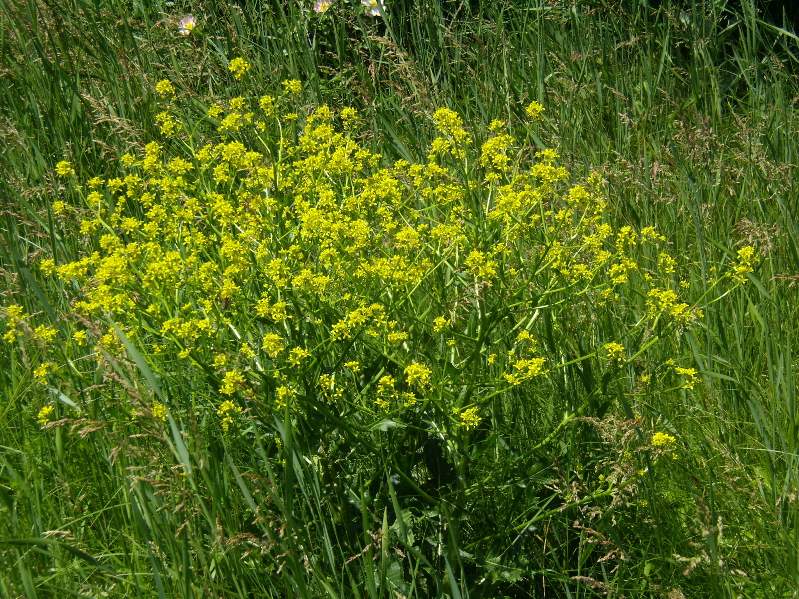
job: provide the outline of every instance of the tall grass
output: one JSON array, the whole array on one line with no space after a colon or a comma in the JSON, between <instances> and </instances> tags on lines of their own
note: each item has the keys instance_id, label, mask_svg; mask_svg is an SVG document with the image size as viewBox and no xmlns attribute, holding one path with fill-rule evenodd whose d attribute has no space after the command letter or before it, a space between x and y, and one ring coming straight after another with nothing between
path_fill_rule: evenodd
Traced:
<instances>
[{"instance_id":1,"label":"tall grass","mask_svg":"<svg viewBox=\"0 0 799 599\"><path fill-rule=\"evenodd\" d=\"M57 284L41 276L36 265L45 254L66 262L83 252L79 235L62 227L50 204L63 195L52 166L65 157L81 172L113 175L120 152L156 137L154 82L166 77L174 81L186 113L200 116L216 98L231 95L227 58L243 54L254 68L241 93L266 94L291 77L305 82L307 103L353 104L363 113L371 147L389 159L422 160L434 134L426 116L439 106L451 106L470 124L503 119L533 147L557 147L569 167L580 174L599 168L607 182L612 217L618 225L655 226L666 235L694 298L702 298L717 269L734 262L734 248L752 243L762 254L762 263L746 285L704 308L703 326L686 335L685 349L702 376L692 393L639 398L681 440L683 468L651 469L636 504L621 507L578 489L606 458L607 439L629 439L637 415L613 406L601 422L588 408L578 426L528 408L492 416L518 428L531 455L513 453L515 438L496 438L497 463L482 487L432 443L425 447L425 466L448 482L416 489L412 459L395 445L391 421L377 422L371 431L349 431L340 454L364 455L357 467L334 478L319 465L314 433L280 416L236 447L207 434L203 418L170 419L163 431L105 418L108 407L131 392L192 402L191 389L175 388L132 340L113 374L115 395L84 405L76 397L53 397L66 410L80 403L80 419L71 426L39 430L35 407L41 393L17 348L3 344L0 358L0 596L87 596L514 597L541 596L796 597L799 586L799 456L796 403L797 268L799 261L797 142L797 37L761 19L750 1L734 11L721 1L696 1L681 7L609 2L413 2L389 4L385 19L367 18L342 1L323 16L311 15L310 2L175 3L2 0L0 15L0 231L1 304L20 303L29 313L57 315L67 308ZM554 402L590 396L590 371L573 369L552 392ZM545 104L544 122L534 134L522 129L522 108L533 99ZM201 28L186 39L176 35L177 20L187 11L197 15ZM557 483L560 475L575 483L576 503ZM611 339L622 334L611 321L599 324ZM591 507L601 512L602 529L592 528Z\"/></svg>"}]
</instances>

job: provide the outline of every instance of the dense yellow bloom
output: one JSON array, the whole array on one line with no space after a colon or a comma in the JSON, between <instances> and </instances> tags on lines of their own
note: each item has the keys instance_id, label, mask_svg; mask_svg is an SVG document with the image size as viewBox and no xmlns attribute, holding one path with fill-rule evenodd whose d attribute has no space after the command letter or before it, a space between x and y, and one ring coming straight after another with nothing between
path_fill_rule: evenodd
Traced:
<instances>
[{"instance_id":1,"label":"dense yellow bloom","mask_svg":"<svg viewBox=\"0 0 799 599\"><path fill-rule=\"evenodd\" d=\"M242 408L230 400L224 400L217 409L217 415L221 418L220 422L223 432L227 433L235 418L242 413Z\"/></svg>"},{"instance_id":2,"label":"dense yellow bloom","mask_svg":"<svg viewBox=\"0 0 799 599\"><path fill-rule=\"evenodd\" d=\"M292 95L299 95L302 91L302 85L300 81L295 79L283 81L283 87L285 92Z\"/></svg>"},{"instance_id":3,"label":"dense yellow bloom","mask_svg":"<svg viewBox=\"0 0 799 599\"><path fill-rule=\"evenodd\" d=\"M746 246L739 249L737 253L738 258L736 262L733 266L731 275L733 280L737 283L742 284L747 281L747 275L753 271L756 260L755 255L755 248L751 246Z\"/></svg>"},{"instance_id":4,"label":"dense yellow bloom","mask_svg":"<svg viewBox=\"0 0 799 599\"><path fill-rule=\"evenodd\" d=\"M404 373L406 377L406 381L409 386L415 386L421 389L423 389L429 386L432 372L430 368L425 365L419 363L413 362L404 369Z\"/></svg>"},{"instance_id":5,"label":"dense yellow bloom","mask_svg":"<svg viewBox=\"0 0 799 599\"><path fill-rule=\"evenodd\" d=\"M527 115L531 120L535 121L540 120L545 110L544 106L538 101L533 101L526 107L525 111Z\"/></svg>"},{"instance_id":6,"label":"dense yellow bloom","mask_svg":"<svg viewBox=\"0 0 799 599\"><path fill-rule=\"evenodd\" d=\"M241 57L236 57L231 60L228 65L228 70L232 73L235 78L239 80L243 78L246 73L251 67L250 63Z\"/></svg>"},{"instance_id":7,"label":"dense yellow bloom","mask_svg":"<svg viewBox=\"0 0 799 599\"><path fill-rule=\"evenodd\" d=\"M603 344L603 349L608 360L616 362L624 362L625 349L623 345L619 343L615 342L611 342Z\"/></svg>"},{"instance_id":8,"label":"dense yellow bloom","mask_svg":"<svg viewBox=\"0 0 799 599\"><path fill-rule=\"evenodd\" d=\"M61 177L67 177L72 176L76 173L70 161L62 160L57 163L55 167L56 173Z\"/></svg>"},{"instance_id":9,"label":"dense yellow bloom","mask_svg":"<svg viewBox=\"0 0 799 599\"><path fill-rule=\"evenodd\" d=\"M50 418L55 409L53 405L49 404L42 407L39 411L37 415L37 420L38 424L42 427L46 426L50 420Z\"/></svg>"},{"instance_id":10,"label":"dense yellow bloom","mask_svg":"<svg viewBox=\"0 0 799 599\"><path fill-rule=\"evenodd\" d=\"M165 422L167 418L167 408L163 403L159 402L155 402L151 408L151 413L152 417L163 422Z\"/></svg>"},{"instance_id":11,"label":"dense yellow bloom","mask_svg":"<svg viewBox=\"0 0 799 599\"><path fill-rule=\"evenodd\" d=\"M478 405L462 407L458 389L472 384L504 403L534 391L516 387L532 381L544 391L575 360L597 360L603 376L634 354L644 370L669 374L651 378L649 391L677 392L655 387L680 378L687 389L699 380L695 370L652 364L670 341L653 334L654 321L690 326L700 313L688 303L692 289L680 290L678 268L655 228L616 227L598 176L575 182L555 150L520 148L502 121L492 122L488 130L443 107L432 115L437 137L420 163L402 160L390 164L355 138L357 110L305 106L294 97L304 91L300 81L288 81L268 95L222 99L207 110L212 122L185 123L192 136L132 149L109 168L110 178L95 177L73 192L83 205L58 206L87 237L84 250L73 262L59 263L43 252L39 271L61 279L49 288L65 289L65 332L80 328L64 346L70 379L47 363L38 366L36 379L71 386L75 369L94 375L79 362L124 356L124 349L111 329L104 335L94 327L117 321L148 359L205 398L218 392L214 405L194 404L226 432L237 423L247 400L267 422L269 410L287 410L301 419L319 400L373 417L375 408L393 412L413 409L413 420L427 425L444 414L450 431L468 431L489 423ZM53 325L29 322L19 306L5 309L5 338L56 344ZM579 353L550 347L550 338L580 334L583 348L614 333L621 339L644 339L640 353L613 341ZM184 127L176 115L189 115L174 100L155 119L163 134L176 136ZM742 250L726 281L745 275L754 262L754 253ZM240 57L230 61L230 72L239 80L251 67ZM149 414L158 421L169 417L165 405L153 402ZM176 94L167 81L155 89L165 99ZM533 102L527 116L539 121L544 107ZM421 401L436 386L435 402ZM660 346L648 355L649 340ZM169 406L183 414L188 405ZM551 370L553 381L539 380Z\"/></svg>"},{"instance_id":12,"label":"dense yellow bloom","mask_svg":"<svg viewBox=\"0 0 799 599\"><path fill-rule=\"evenodd\" d=\"M481 417L479 415L479 409L475 406L470 407L462 410L455 410L455 413L458 419L458 425L467 430L471 430L477 427L481 421Z\"/></svg>"},{"instance_id":13,"label":"dense yellow bloom","mask_svg":"<svg viewBox=\"0 0 799 599\"><path fill-rule=\"evenodd\" d=\"M224 395L232 395L243 388L245 383L245 378L238 370L235 369L228 371L224 374L222 384L219 391Z\"/></svg>"},{"instance_id":14,"label":"dense yellow bloom","mask_svg":"<svg viewBox=\"0 0 799 599\"><path fill-rule=\"evenodd\" d=\"M651 442L652 447L669 449L673 447L676 443L676 438L672 435L667 433L661 432L657 432L652 435Z\"/></svg>"},{"instance_id":15,"label":"dense yellow bloom","mask_svg":"<svg viewBox=\"0 0 799 599\"><path fill-rule=\"evenodd\" d=\"M175 90L173 85L168 79L164 79L157 82L155 86L155 90L158 95L163 98L172 98L175 94Z\"/></svg>"}]
</instances>

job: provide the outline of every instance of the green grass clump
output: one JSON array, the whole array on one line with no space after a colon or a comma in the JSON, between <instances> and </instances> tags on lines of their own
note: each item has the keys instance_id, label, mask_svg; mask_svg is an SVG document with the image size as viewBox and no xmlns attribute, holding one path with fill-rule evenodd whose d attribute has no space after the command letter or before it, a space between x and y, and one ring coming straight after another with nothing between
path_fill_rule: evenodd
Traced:
<instances>
[{"instance_id":1,"label":"green grass clump","mask_svg":"<svg viewBox=\"0 0 799 599\"><path fill-rule=\"evenodd\" d=\"M796 302L795 35L762 21L747 2L738 13L710 0L682 9L620 8L615 4L388 2L375 18L358 3L334 2L322 13L310 1L191 6L198 25L185 35L177 7L150 3L11 3L0 18L3 195L2 302L0 479L0 595L35 597L66 591L81 596L525 597L544 596L794 596L797 582L795 357Z\"/></svg>"}]
</instances>

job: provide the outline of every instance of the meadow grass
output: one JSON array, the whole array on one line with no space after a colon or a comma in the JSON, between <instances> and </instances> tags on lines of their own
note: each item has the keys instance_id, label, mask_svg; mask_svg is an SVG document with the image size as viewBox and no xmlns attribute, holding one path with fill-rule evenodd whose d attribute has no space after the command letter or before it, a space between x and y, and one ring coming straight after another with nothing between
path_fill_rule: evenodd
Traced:
<instances>
[{"instance_id":1,"label":"meadow grass","mask_svg":"<svg viewBox=\"0 0 799 599\"><path fill-rule=\"evenodd\" d=\"M312 13L312 2L4 2L0 14L1 250L5 331L19 330L0 350L0 596L316 597L795 597L799 584L798 461L794 340L797 333L799 240L797 226L797 37L777 25L761 21L752 3L695 2L652 8L643 2L388 2L385 18L366 17L355 3L336 2L324 16ZM90 177L124 177L123 152L142 158L147 142L160 140L168 157L196 158L202 140L219 141L208 108L238 95L256 102L267 93L278 100L277 113L298 112L295 129L233 132L301 183L301 168L277 154L301 144L300 127L319 105L358 109L358 147L381 156L360 174L401 161L426 165L431 142L460 136L439 107L458 113L476 146L465 168L457 152L440 162L463 191L461 214L437 196L411 196L395 215L413 224L458 223L467 241L448 252L422 236L418 258L430 257L435 278L351 287L347 268L331 284L337 294L358 293L385 306L389 314L369 313L382 336L394 318L410 332L413 360L432 365L434 403L409 382L401 352L355 338L340 353L325 335L356 310L334 294L319 301L288 292L291 325L257 304L269 271L254 253L238 296L223 297L212 310L226 326L213 340L231 360L245 360L230 349L250 341L267 363L258 335L278 329L294 345L314 348L311 367L284 367L300 400L275 404L281 376L218 362L208 339L157 329L143 309L80 313L85 281L43 273L43 260L60 267L100 249L101 232L78 231ZM538 149L556 148L572 182L598 181L589 198L603 209L578 204L572 230L543 211L569 188L541 188L541 211L491 220L480 150L494 118L516 139L509 173L525 173ZM585 251L569 234L595 235L600 223L640 232L653 225L666 240L633 244L624 255L660 282L659 253L668 253L694 315L671 325L647 307L650 279L636 279L615 297L600 259L591 278L535 257L558 241L573 259ZM316 241L303 241L304 258L289 262L302 214L257 228L294 268L323 263ZM170 315L219 295L218 289L152 291L138 280L127 291L161 304ZM512 374L525 327L548 370L516 385L502 375ZM188 130L170 142L154 119L166 106ZM235 251L220 241L202 254L208 262L236 266ZM344 355L357 349L363 372L342 388ZM358 178L324 174L343 205ZM402 393L416 392L423 406L396 407L388 373ZM753 271L730 277L744 247L754 247ZM34 328L45 322L57 327L57 344L36 343ZM178 20L191 11L199 21L189 37L177 35ZM82 350L70 339L78 323L97 344ZM451 314L460 327L440 335L433 317ZM240 55L252 66L239 80L227 68ZM209 173L191 177L193 188L208 191L214 183ZM35 375L43 360L57 363L57 377ZM8 324L11 304L29 314L20 325ZM66 159L78 174L61 179L53 170ZM533 124L524 109L535 100L545 110ZM132 204L125 215L146 221L146 206ZM274 199L282 208L294 201L275 184ZM172 81L174 97L154 91L160 80ZM297 96L281 91L287 79L303 84ZM363 264L384 247L363 245ZM608 342L622 342L626 353L617 361ZM211 223L209 236L240 225ZM506 268L536 273L517 279ZM499 241L511 250L491 254ZM516 307L530 304L525 321ZM165 250L174 240L156 237Z\"/></svg>"}]
</instances>

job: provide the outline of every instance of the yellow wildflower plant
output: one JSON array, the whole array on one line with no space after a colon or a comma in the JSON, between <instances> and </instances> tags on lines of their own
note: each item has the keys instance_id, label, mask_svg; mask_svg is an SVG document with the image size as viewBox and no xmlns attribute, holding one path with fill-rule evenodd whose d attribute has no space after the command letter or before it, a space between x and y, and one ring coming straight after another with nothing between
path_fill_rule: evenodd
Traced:
<instances>
[{"instance_id":1,"label":"yellow wildflower plant","mask_svg":"<svg viewBox=\"0 0 799 599\"><path fill-rule=\"evenodd\" d=\"M224 433L228 433L231 426L234 422L237 416L242 414L242 408L230 400L224 400L218 407L216 411L217 415L220 419L220 425Z\"/></svg>"},{"instance_id":2,"label":"yellow wildflower plant","mask_svg":"<svg viewBox=\"0 0 799 599\"><path fill-rule=\"evenodd\" d=\"M676 283L688 277L657 229L618 222L600 175L572 173L552 149L531 150L512 133L514 123L467 123L456 111L443 107L431 115L436 137L417 160L391 160L373 151L367 141L376 136L354 109L303 105L301 82L292 80L249 96L243 83L232 97L216 99L199 123L178 121L182 98L163 84L155 92L169 100L153 119L163 135L181 139L146 140L143 147L120 148L113 169L76 182L78 203L67 206L86 243L71 261L43 254L39 271L54 279L65 329L12 303L1 312L6 342L45 354L28 364L36 380L62 390L94 389L97 379L116 381L135 347L154 372L167 373L170 383L208 401L169 401L176 422L202 417L219 435L230 431L246 407L253 412L252 427L270 427L276 412L287 413L332 438L332 420L319 419L320 408L354 421L350 430L375 430L375 417L392 422L394 438L418 452L428 437L490 426L509 426L488 415L493 411L511 414L521 402L555 402L537 410L542 421L528 424L546 432L549 416L586 398L552 399L564 381L596 369L584 382L595 380L635 393L641 383L626 380L618 366L629 358L640 372L663 373L664 356L679 360L688 353L680 333L699 324L699 299ZM149 405L153 419L163 420L166 407L132 393L122 401L129 414ZM756 261L748 250L740 253L733 271L740 280ZM646 391L680 393L662 376L653 376ZM229 62L231 76L242 80L251 67L242 57ZM667 368L670 383L676 373L686 389L698 383L698 375ZM151 386L134 367L129 375L137 391ZM524 128L542 117L543 106L532 104ZM720 276L712 283L734 285L733 276ZM56 170L71 178L74 169L68 163Z\"/></svg>"},{"instance_id":3,"label":"yellow wildflower plant","mask_svg":"<svg viewBox=\"0 0 799 599\"><path fill-rule=\"evenodd\" d=\"M158 95L162 98L172 98L175 94L175 90L172 82L166 79L164 79L157 82L154 89Z\"/></svg>"},{"instance_id":4,"label":"yellow wildflower plant","mask_svg":"<svg viewBox=\"0 0 799 599\"><path fill-rule=\"evenodd\" d=\"M50 421L55 408L53 405L49 404L42 407L39 411L36 418L38 423L40 427L45 427Z\"/></svg>"},{"instance_id":5,"label":"yellow wildflower plant","mask_svg":"<svg viewBox=\"0 0 799 599\"><path fill-rule=\"evenodd\" d=\"M241 57L236 57L231 59L228 65L228 69L233 75L235 79L239 80L243 78L246 73L250 70L251 66L249 62L245 59Z\"/></svg>"},{"instance_id":6,"label":"yellow wildflower plant","mask_svg":"<svg viewBox=\"0 0 799 599\"><path fill-rule=\"evenodd\" d=\"M56 164L55 171L59 177L66 178L75 175L75 169L69 161L63 160Z\"/></svg>"}]
</instances>

